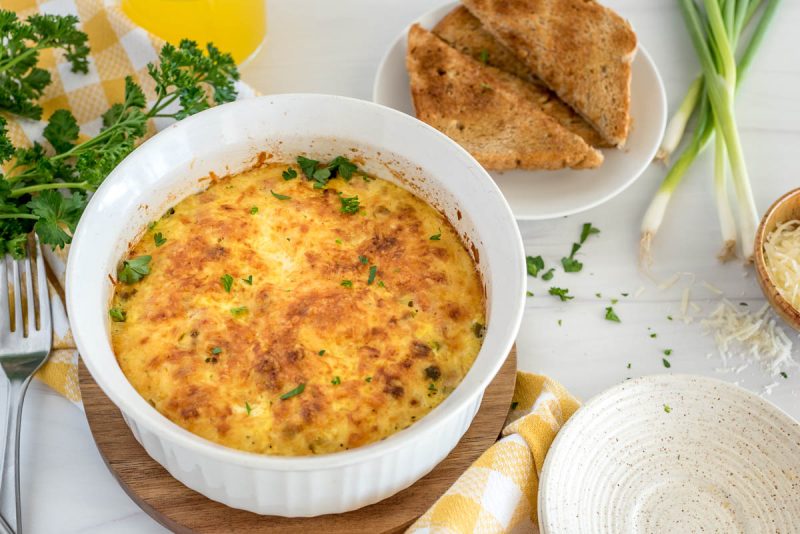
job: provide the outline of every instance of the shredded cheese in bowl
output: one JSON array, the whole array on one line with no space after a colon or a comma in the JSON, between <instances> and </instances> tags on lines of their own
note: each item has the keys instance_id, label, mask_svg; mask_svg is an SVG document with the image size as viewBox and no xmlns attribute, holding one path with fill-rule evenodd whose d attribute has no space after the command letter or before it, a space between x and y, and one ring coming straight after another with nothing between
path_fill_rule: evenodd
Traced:
<instances>
[{"instance_id":1,"label":"shredded cheese in bowl","mask_svg":"<svg viewBox=\"0 0 800 534\"><path fill-rule=\"evenodd\" d=\"M781 224L768 236L764 246L765 262L769 276L783 298L796 309L800 310L800 220L790 220Z\"/></svg>"}]
</instances>

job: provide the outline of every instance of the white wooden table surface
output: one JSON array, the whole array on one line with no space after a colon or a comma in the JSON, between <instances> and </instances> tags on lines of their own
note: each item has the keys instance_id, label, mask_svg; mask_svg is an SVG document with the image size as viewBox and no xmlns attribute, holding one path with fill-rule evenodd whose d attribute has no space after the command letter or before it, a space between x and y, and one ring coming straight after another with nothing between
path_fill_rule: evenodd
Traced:
<instances>
[{"instance_id":1,"label":"white wooden table surface","mask_svg":"<svg viewBox=\"0 0 800 534\"><path fill-rule=\"evenodd\" d=\"M662 366L662 349L672 349L670 372L704 374L735 382L757 393L775 380L754 366L738 374L718 372L721 363L711 339L704 335L697 321L688 325L667 319L667 315L678 315L682 290L691 281L687 276L669 290L661 291L637 270L638 230L642 214L665 170L652 164L640 180L617 198L589 212L552 221L520 223L527 253L540 256L553 265L566 255L583 222L591 222L603 232L589 240L582 251L584 271L575 275L558 272L552 284L567 287L577 298L565 304L546 294L547 284L530 278L530 288L536 296L529 299L518 343L520 369L552 375L583 400L629 377L669 371ZM408 23L444 0L269 0L269 33L263 50L243 71L244 79L264 93L295 92L331 93L369 99L376 67L385 50ZM83 413L38 382L31 388L26 405L23 441L23 491L27 532L157 532L164 531L125 495L106 469L93 442ZM764 211L778 195L800 184L796 154L800 153L800 65L795 52L800 44L800 2L785 1L738 98L739 123L759 211ZM676 195L655 247L655 275L663 280L678 272L695 273L692 298L707 314L721 298L701 286L704 279L720 289L734 302L747 302L752 310L764 303L751 269L738 264L720 265L714 257L720 242L712 196L710 158L708 154L695 165ZM674 109L697 70L696 60L674 0L605 0L630 20L657 64L666 86L670 107ZM766 398L800 420L800 369L792 371ZM615 307L623 323L604 321L604 309L610 298L620 299ZM641 287L647 288L637 299L632 296Z\"/></svg>"}]
</instances>

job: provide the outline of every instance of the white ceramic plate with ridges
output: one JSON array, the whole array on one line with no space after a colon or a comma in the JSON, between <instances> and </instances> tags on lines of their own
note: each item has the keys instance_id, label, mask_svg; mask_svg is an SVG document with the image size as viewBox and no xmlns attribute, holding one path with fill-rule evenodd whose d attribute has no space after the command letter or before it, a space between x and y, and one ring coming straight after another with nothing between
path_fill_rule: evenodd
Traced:
<instances>
[{"instance_id":1,"label":"white ceramic plate with ridges","mask_svg":"<svg viewBox=\"0 0 800 534\"><path fill-rule=\"evenodd\" d=\"M544 463L538 503L540 529L543 534L579 533L596 534L689 532L762 534L800 532L800 425L773 405L739 387L715 379L684 375L653 375L627 381L593 398L571 418L556 438Z\"/></svg>"},{"instance_id":2,"label":"white ceramic plate with ridges","mask_svg":"<svg viewBox=\"0 0 800 534\"><path fill-rule=\"evenodd\" d=\"M604 149L605 162L598 168L590 170L530 171L520 170L490 173L508 201L516 218L520 220L536 220L551 219L584 211L610 200L633 183L652 161L663 136L667 115L666 93L661 78L651 57L640 43L632 68L631 103L632 128L624 150ZM407 28L394 42L379 65L373 89L373 101L414 116L414 111L405 64ZM458 4L450 3L424 14L416 21L429 30Z\"/></svg>"}]
</instances>

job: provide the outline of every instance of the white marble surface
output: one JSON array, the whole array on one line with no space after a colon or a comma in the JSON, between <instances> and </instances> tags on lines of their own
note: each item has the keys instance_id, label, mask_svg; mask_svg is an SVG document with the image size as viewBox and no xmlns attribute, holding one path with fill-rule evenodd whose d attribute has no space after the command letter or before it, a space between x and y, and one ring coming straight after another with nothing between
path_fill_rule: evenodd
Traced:
<instances>
[{"instance_id":1,"label":"white marble surface","mask_svg":"<svg viewBox=\"0 0 800 534\"><path fill-rule=\"evenodd\" d=\"M591 222L603 232L589 241L582 252L583 273L557 275L552 284L570 288L576 299L563 304L546 294L546 285L532 278L530 288L537 295L529 299L519 342L520 368L553 375L583 400L630 376L662 372L661 349L673 348L671 372L718 376L758 392L773 380L755 367L738 374L715 372L721 365L712 343L696 323L688 325L665 319L668 314L677 315L684 280L668 291L660 291L638 272L636 263L639 222L646 204L665 171L654 164L634 186L606 205L570 218L520 224L528 253L554 263L567 253L583 222ZM322 92L369 99L375 70L384 50L410 20L442 2L438 0L269 0L269 34L263 51L243 70L244 78L263 92ZM23 492L28 533L111 532L163 532L123 493L107 470L94 445L82 412L41 384L34 384L27 399L23 437ZM778 195L800 184L795 162L800 146L800 65L792 52L800 43L800 2L783 2L780 12L738 100L739 123L759 210L763 211ZM702 288L700 280L708 280L736 302L747 301L752 309L764 302L751 271L738 264L722 266L714 259L719 239L712 199L710 159L707 155L695 165L677 194L655 247L656 275L664 279L679 271L696 273L693 298L707 314L720 297ZM641 40L655 58L667 88L670 105L675 106L698 68L674 0L605 0L633 23ZM795 417L800 419L800 370L793 371L767 398ZM621 299L615 307L623 322L617 325L603 320L604 308L611 297ZM633 295L642 285L648 289L637 298L619 296L623 291Z\"/></svg>"}]
</instances>

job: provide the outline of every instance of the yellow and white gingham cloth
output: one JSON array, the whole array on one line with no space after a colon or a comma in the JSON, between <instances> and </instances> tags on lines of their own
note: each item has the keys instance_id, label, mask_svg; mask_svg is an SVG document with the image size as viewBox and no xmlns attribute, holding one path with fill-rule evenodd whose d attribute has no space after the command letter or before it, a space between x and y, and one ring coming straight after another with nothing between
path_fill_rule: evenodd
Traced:
<instances>
[{"instance_id":1,"label":"yellow and white gingham cloth","mask_svg":"<svg viewBox=\"0 0 800 534\"><path fill-rule=\"evenodd\" d=\"M412 533L500 533L509 531L527 516L537 525L536 499L539 478L546 453L557 432L580 404L559 384L544 376L518 372L514 396L514 406L501 440L487 450L423 516L408 529ZM33 13L73 14L80 18L80 28L88 34L91 51L88 74L74 74L59 52L42 51L40 66L49 70L53 81L39 101L46 119L55 109L68 108L74 113L84 136L95 136L100 130L102 113L124 97L124 78L131 74L143 88L149 98L153 98L153 83L146 70L147 63L156 60L163 41L133 24L120 9L119 0L0 0L0 8L14 10L22 19ZM40 379L76 404L80 403L77 363L78 357L62 301L67 249L52 251L47 247L45 254L60 287L50 287L53 297L54 349L48 362L38 374ZM18 147L40 139L45 123L6 116L12 140ZM253 90L241 83L236 85L240 98L254 95Z\"/></svg>"},{"instance_id":2,"label":"yellow and white gingham cloth","mask_svg":"<svg viewBox=\"0 0 800 534\"><path fill-rule=\"evenodd\" d=\"M102 125L102 115L112 104L123 101L125 77L129 75L140 84L149 100L154 98L154 82L147 73L147 64L156 61L164 41L137 26L123 13L117 0L0 0L0 8L15 11L21 20L34 13L42 13L78 16L80 29L88 35L90 50L88 74L74 73L61 52L48 49L41 52L39 66L50 71L52 82L38 101L42 107L45 120L57 109L67 108L75 115L83 136L96 136ZM78 359L61 298L53 298L54 332L53 351L47 363L37 376L57 391L77 404L81 400L78 384ZM10 137L16 146L24 146L41 139L45 122L22 119L12 115L4 115L8 122ZM63 294L67 249L51 252L49 248L44 252L61 288L51 288L51 294ZM246 84L236 83L240 99L256 94ZM154 131L165 124L150 124L150 134Z\"/></svg>"},{"instance_id":3,"label":"yellow and white gingham cloth","mask_svg":"<svg viewBox=\"0 0 800 534\"><path fill-rule=\"evenodd\" d=\"M464 472L450 489L421 517L406 532L413 534L449 534L476 533L489 534L510 532L524 517L529 517L534 526L538 524L537 503L539 480L547 451L559 430L581 404L559 384L546 376L522 372L517 372L513 409L502 433L502 438L479 457L477 461Z\"/></svg>"}]
</instances>

